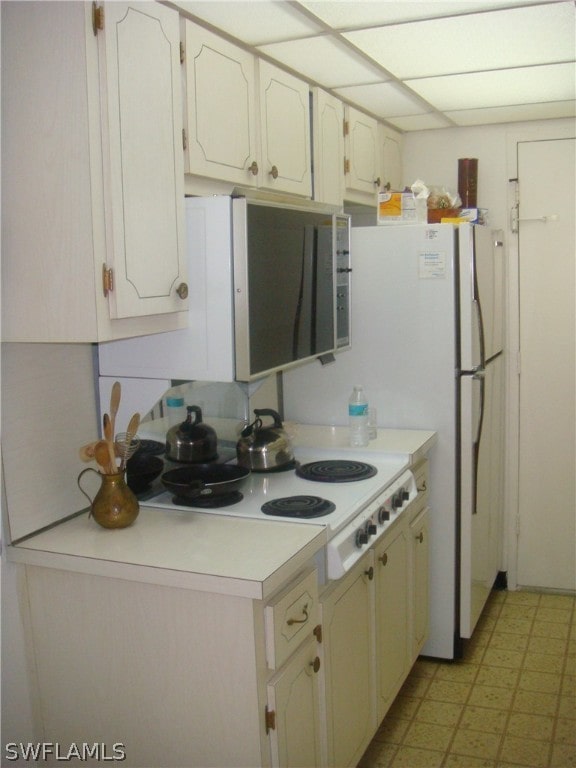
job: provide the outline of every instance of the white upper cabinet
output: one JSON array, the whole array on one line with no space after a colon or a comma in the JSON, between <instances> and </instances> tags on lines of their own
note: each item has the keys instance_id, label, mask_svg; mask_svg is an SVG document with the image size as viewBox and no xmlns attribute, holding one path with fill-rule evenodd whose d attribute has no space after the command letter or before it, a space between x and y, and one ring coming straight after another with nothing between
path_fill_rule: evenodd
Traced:
<instances>
[{"instance_id":1,"label":"white upper cabinet","mask_svg":"<svg viewBox=\"0 0 576 768\"><path fill-rule=\"evenodd\" d=\"M100 61L105 61L106 81L103 85L109 130L102 134L108 141L110 179L109 214L112 226L112 242L108 244L114 266L115 284L110 296L113 318L181 311L187 294L184 278L186 271L185 262L179 19L174 12L157 4L106 3L103 29L98 33Z\"/></svg>"},{"instance_id":2,"label":"white upper cabinet","mask_svg":"<svg viewBox=\"0 0 576 768\"><path fill-rule=\"evenodd\" d=\"M178 13L157 3L111 3L97 10L94 29L92 3L2 3L2 71L3 199L2 324L4 341L88 342L153 333L183 327L187 320L184 225L183 168Z\"/></svg>"},{"instance_id":3,"label":"white upper cabinet","mask_svg":"<svg viewBox=\"0 0 576 768\"><path fill-rule=\"evenodd\" d=\"M311 197L310 109L308 84L190 21L183 19L182 30L185 52L185 67L186 173L186 191L191 194L229 193L234 186L262 189Z\"/></svg>"},{"instance_id":4,"label":"white upper cabinet","mask_svg":"<svg viewBox=\"0 0 576 768\"><path fill-rule=\"evenodd\" d=\"M258 60L260 113L262 154L261 186L267 189L292 193L311 198L310 119L309 94L309 85L263 60Z\"/></svg>"},{"instance_id":5,"label":"white upper cabinet","mask_svg":"<svg viewBox=\"0 0 576 768\"><path fill-rule=\"evenodd\" d=\"M378 124L378 141L380 153L380 174L382 188L389 188L393 190L402 190L404 185L402 178L403 174L402 161L402 135L382 124Z\"/></svg>"},{"instance_id":6,"label":"white upper cabinet","mask_svg":"<svg viewBox=\"0 0 576 768\"><path fill-rule=\"evenodd\" d=\"M185 47L185 73L186 89L185 116L187 141L185 154L186 172L243 186L258 186L258 157L256 127L257 116L255 94L255 59L253 55L185 19L182 24Z\"/></svg>"},{"instance_id":7,"label":"white upper cabinet","mask_svg":"<svg viewBox=\"0 0 576 768\"><path fill-rule=\"evenodd\" d=\"M313 180L314 184L314 199L319 202L339 206L343 205L344 177L344 136L343 132L344 118L344 107L342 102L337 98L318 88L313 88L312 93Z\"/></svg>"},{"instance_id":8,"label":"white upper cabinet","mask_svg":"<svg viewBox=\"0 0 576 768\"><path fill-rule=\"evenodd\" d=\"M375 119L350 106L345 106L345 199L355 202L372 204L376 204L378 191L381 185L380 168L380 156L378 134L378 124Z\"/></svg>"}]
</instances>

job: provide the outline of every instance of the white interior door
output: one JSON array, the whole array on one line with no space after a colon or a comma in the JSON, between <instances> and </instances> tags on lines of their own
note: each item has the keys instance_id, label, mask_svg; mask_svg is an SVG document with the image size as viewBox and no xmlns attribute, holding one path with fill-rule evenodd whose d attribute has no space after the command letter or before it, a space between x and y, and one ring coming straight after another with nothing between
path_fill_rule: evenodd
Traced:
<instances>
[{"instance_id":1,"label":"white interior door","mask_svg":"<svg viewBox=\"0 0 576 768\"><path fill-rule=\"evenodd\" d=\"M517 584L523 586L571 590L576 589L575 406L575 139L518 142L519 216L519 299L520 357L521 363L519 417L519 508L517 554Z\"/></svg>"}]
</instances>

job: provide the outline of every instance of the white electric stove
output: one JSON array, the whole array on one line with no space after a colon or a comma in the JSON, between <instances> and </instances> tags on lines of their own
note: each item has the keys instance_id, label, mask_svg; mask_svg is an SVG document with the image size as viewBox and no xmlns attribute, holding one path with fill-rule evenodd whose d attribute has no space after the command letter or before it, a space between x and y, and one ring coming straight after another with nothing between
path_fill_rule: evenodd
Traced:
<instances>
[{"instance_id":1,"label":"white electric stove","mask_svg":"<svg viewBox=\"0 0 576 768\"><path fill-rule=\"evenodd\" d=\"M417 495L413 474L408 468L408 456L371 453L365 456L342 449L328 449L298 448L296 452L296 467L268 472L253 472L238 485L238 492L230 499L215 500L218 506L203 506L211 500L200 497L184 502L175 498L172 492L165 491L139 504L168 511L187 509L208 514L252 518L263 520L302 523L326 527L328 542L326 556L328 579L340 578L362 555L364 550L378 539ZM308 479L299 475L308 471L315 477L325 479Z\"/></svg>"}]
</instances>

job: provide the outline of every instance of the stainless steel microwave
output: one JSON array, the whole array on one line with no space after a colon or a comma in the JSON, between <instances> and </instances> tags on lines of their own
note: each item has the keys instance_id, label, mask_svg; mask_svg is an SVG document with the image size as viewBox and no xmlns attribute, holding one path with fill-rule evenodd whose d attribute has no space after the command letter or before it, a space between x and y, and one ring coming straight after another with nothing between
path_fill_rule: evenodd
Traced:
<instances>
[{"instance_id":1,"label":"stainless steel microwave","mask_svg":"<svg viewBox=\"0 0 576 768\"><path fill-rule=\"evenodd\" d=\"M234 300L236 379L249 380L267 373L284 369L301 361L323 356L350 346L350 244L349 217L310 203L290 207L242 198L232 199L232 232L234 272Z\"/></svg>"},{"instance_id":2,"label":"stainless steel microwave","mask_svg":"<svg viewBox=\"0 0 576 768\"><path fill-rule=\"evenodd\" d=\"M310 201L298 203L232 196L188 197L185 202L189 293L188 329L99 344L100 375L106 376L213 381L251 381L306 361L350 347L350 216Z\"/></svg>"}]
</instances>

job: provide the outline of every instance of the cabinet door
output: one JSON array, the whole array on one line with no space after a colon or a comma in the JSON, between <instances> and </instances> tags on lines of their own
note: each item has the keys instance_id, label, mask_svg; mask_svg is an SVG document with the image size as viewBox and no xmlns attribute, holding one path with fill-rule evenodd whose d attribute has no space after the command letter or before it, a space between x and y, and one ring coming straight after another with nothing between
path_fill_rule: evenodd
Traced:
<instances>
[{"instance_id":1,"label":"cabinet door","mask_svg":"<svg viewBox=\"0 0 576 768\"><path fill-rule=\"evenodd\" d=\"M256 142L255 61L253 55L189 21L184 21L186 89L185 110L187 123L186 172L226 181L245 186L256 186L258 177Z\"/></svg>"},{"instance_id":2,"label":"cabinet door","mask_svg":"<svg viewBox=\"0 0 576 768\"><path fill-rule=\"evenodd\" d=\"M315 638L311 638L269 682L267 687L268 697L268 712L275 712L274 728L269 730L271 741L272 765L284 768L295 768L305 766L309 768L321 765L320 744L319 672L320 666Z\"/></svg>"},{"instance_id":3,"label":"cabinet door","mask_svg":"<svg viewBox=\"0 0 576 768\"><path fill-rule=\"evenodd\" d=\"M324 639L324 677L325 681L328 753L328 766L356 766L371 739L376 729L376 716L374 704L374 664L373 633L374 623L373 584L374 570L371 552L343 578L326 598L322 608Z\"/></svg>"},{"instance_id":4,"label":"cabinet door","mask_svg":"<svg viewBox=\"0 0 576 768\"><path fill-rule=\"evenodd\" d=\"M427 638L429 629L429 577L428 573L429 561L429 510L426 506L410 524L410 533L412 545L412 574L413 596L412 604L413 608L413 626L411 656L411 664L415 661Z\"/></svg>"},{"instance_id":5,"label":"cabinet door","mask_svg":"<svg viewBox=\"0 0 576 768\"><path fill-rule=\"evenodd\" d=\"M311 197L310 123L309 88L307 83L298 79L263 60L258 60L262 165L260 185L267 189L286 192Z\"/></svg>"},{"instance_id":6,"label":"cabinet door","mask_svg":"<svg viewBox=\"0 0 576 768\"><path fill-rule=\"evenodd\" d=\"M379 124L378 129L380 156L380 172L381 184L383 188L389 187L391 189L399 190L403 188L402 174L402 135L390 129L386 126Z\"/></svg>"},{"instance_id":7,"label":"cabinet door","mask_svg":"<svg viewBox=\"0 0 576 768\"><path fill-rule=\"evenodd\" d=\"M402 526L385 537L383 542L375 549L376 597L376 655L378 674L378 717L380 721L387 712L404 681L408 670L408 653L410 617L409 604L409 544L406 526Z\"/></svg>"},{"instance_id":8,"label":"cabinet door","mask_svg":"<svg viewBox=\"0 0 576 768\"><path fill-rule=\"evenodd\" d=\"M340 100L316 87L313 91L312 109L313 113L312 119L314 155L314 200L342 207L343 201L344 169L344 138L343 134L344 108L343 104Z\"/></svg>"},{"instance_id":9,"label":"cabinet door","mask_svg":"<svg viewBox=\"0 0 576 768\"><path fill-rule=\"evenodd\" d=\"M351 107L347 106L345 110L345 172L346 197L350 198L350 193L362 193L364 198L376 204L377 194L381 181L379 175L378 125L376 120ZM352 194L352 199L360 199Z\"/></svg>"},{"instance_id":10,"label":"cabinet door","mask_svg":"<svg viewBox=\"0 0 576 768\"><path fill-rule=\"evenodd\" d=\"M109 194L105 196L107 227L108 267L113 267L113 288L109 294L111 317L122 318L174 312L187 309L186 290L179 289L186 277L185 260L183 168L179 18L176 12L157 3L114 3L105 5L104 29L99 33L99 47L102 99L104 110L103 136L106 176L105 181Z\"/></svg>"}]
</instances>

